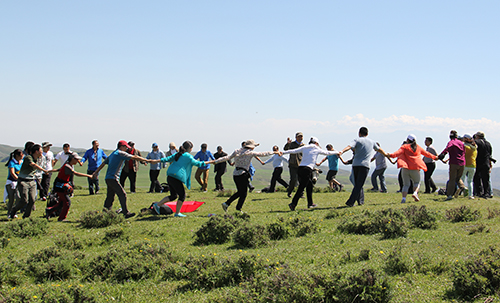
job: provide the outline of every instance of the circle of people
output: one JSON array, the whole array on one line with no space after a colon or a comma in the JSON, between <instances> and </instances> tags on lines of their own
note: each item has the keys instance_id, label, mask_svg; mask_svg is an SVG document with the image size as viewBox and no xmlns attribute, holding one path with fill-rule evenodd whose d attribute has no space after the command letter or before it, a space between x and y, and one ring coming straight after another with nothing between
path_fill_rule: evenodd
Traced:
<instances>
[{"instance_id":1,"label":"circle of people","mask_svg":"<svg viewBox=\"0 0 500 303\"><path fill-rule=\"evenodd\" d=\"M99 190L99 172L107 165L105 180L107 188L103 209L110 212L116 195L121 205L117 211L128 218L136 215L127 208L127 195L124 189L125 179L130 178L130 191L135 192L136 177L139 164L150 165L150 183L149 193L162 191L162 185L158 180L160 170L170 163L167 172L167 183L170 194L146 209L154 214L160 214L165 203L177 200L174 217L186 217L180 212L186 197L185 188L191 189L191 173L193 165L197 167L195 177L203 192L207 191L209 164L215 164L215 190L223 191L222 176L227 171L227 164L234 166L233 178L237 191L222 204L222 209L227 212L232 203L237 200L235 209L241 212L248 192L253 190L250 180L255 171L251 162L254 157L263 165L270 163L274 166L270 185L265 192L275 192L277 182L287 188L287 196L292 199L288 209L294 211L305 190L308 208L314 208L313 195L314 178L317 166L328 160L329 168L327 179L332 190L342 190L343 185L335 178L339 169L339 159L346 165L352 165L350 180L354 187L345 204L349 207L365 204L363 186L368 175L371 161L376 161L376 167L372 175L372 191L387 192L384 175L387 166L386 159L400 168L402 203L406 203L406 198L409 192L415 201L419 201L420 171L424 171L425 193L432 193L438 190L431 177L436 166L435 161L439 160L449 164L449 177L446 188L446 201L456 198L467 189L469 200L475 197L492 198L490 178L492 163L497 162L492 157L492 148L482 131L472 135L468 134L459 137L455 129L450 132L450 140L440 155L432 145L433 141L430 137L425 138L426 149L418 145L416 136L410 133L399 149L393 153L386 153L379 144L368 137L368 128L361 127L356 137L341 151L334 150L331 144L326 145L326 150L322 149L317 138L312 136L306 145L302 132L297 132L294 140L288 138L283 151L274 145L273 151L260 152L253 150L260 145L253 140L242 141L241 147L228 155L220 145L212 156L205 143L201 145L201 150L192 157L193 144L187 140L177 149L174 143L170 143L168 152L164 153L156 143L152 143L152 150L144 159L133 142L119 141L116 149L108 157L100 147L96 139L82 157L71 151L68 143L64 144L61 152L54 156L50 149L52 145L49 141L38 144L27 142L24 150L17 149L12 152L7 163L8 171L5 194L8 219L16 218L19 211L23 212L23 218L29 217L33 209L38 189L41 201L50 199L49 189L52 173L57 173L52 190L55 202L46 208L45 214L47 218L58 214L58 221L65 221L71 204L74 175L87 178L90 195L97 194ZM288 183L282 179L283 163L288 163L290 178ZM88 161L87 174L74 171L75 164L81 165ZM345 162L341 155L352 150L352 159ZM318 155L325 155L324 159L317 163ZM258 157L272 156L265 162ZM62 164L57 170L53 168L58 161ZM283 154L290 154L289 159L284 158ZM377 177L380 181L380 191L377 182ZM291 196L297 184L297 191Z\"/></svg>"}]
</instances>

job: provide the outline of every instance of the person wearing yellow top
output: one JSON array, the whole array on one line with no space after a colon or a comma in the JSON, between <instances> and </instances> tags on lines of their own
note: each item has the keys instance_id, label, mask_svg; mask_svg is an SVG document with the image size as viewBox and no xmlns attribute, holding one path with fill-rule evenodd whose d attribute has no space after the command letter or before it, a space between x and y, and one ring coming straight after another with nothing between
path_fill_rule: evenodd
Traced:
<instances>
[{"instance_id":1,"label":"person wearing yellow top","mask_svg":"<svg viewBox=\"0 0 500 303\"><path fill-rule=\"evenodd\" d=\"M462 181L467 184L468 191L468 195L469 199L474 199L473 192L472 183L476 168L477 148L475 142L470 134L464 134L463 139L464 139L465 153L465 158L466 162L463 174L462 175ZM467 183L465 180L467 177Z\"/></svg>"}]
</instances>

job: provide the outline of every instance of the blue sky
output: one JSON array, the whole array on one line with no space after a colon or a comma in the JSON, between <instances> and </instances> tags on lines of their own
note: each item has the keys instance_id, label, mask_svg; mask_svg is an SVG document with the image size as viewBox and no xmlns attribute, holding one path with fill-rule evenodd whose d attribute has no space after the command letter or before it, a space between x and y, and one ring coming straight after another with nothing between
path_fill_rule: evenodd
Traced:
<instances>
[{"instance_id":1,"label":"blue sky","mask_svg":"<svg viewBox=\"0 0 500 303\"><path fill-rule=\"evenodd\" d=\"M500 2L494 1L126 1L1 1L0 6L0 88L2 144L21 145L29 139L38 142L49 140L56 144L67 142L76 147L89 147L92 139L98 139L104 148L113 148L119 139L134 140L140 149L147 150L157 141L164 150L171 140L179 144L189 139L197 146L205 141L213 151L220 144L227 150L237 148L242 140L252 138L262 143L261 150L268 150L275 144L281 146L299 130L307 137L317 136L323 146L330 142L340 150L355 137L360 126L368 126L371 136L388 151L395 151L410 132L416 134L422 144L425 136L433 136L438 151L445 147L450 129L457 129L459 133L484 131L495 148L500 146L499 126L500 72L500 42L498 38Z\"/></svg>"}]
</instances>

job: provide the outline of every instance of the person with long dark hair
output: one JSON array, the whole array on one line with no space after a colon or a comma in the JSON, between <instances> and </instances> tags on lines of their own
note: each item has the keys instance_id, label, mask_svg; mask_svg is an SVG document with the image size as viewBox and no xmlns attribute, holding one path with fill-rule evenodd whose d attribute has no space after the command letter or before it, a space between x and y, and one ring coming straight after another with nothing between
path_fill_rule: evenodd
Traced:
<instances>
[{"instance_id":1,"label":"person with long dark hair","mask_svg":"<svg viewBox=\"0 0 500 303\"><path fill-rule=\"evenodd\" d=\"M184 186L184 183L188 189L191 189L191 172L193 166L202 167L208 164L211 164L215 161L198 161L189 153L192 151L193 145L191 141L185 141L176 153L158 160L151 160L150 163L169 162L170 164L167 171L167 182L170 188L170 195L163 198L161 201L152 203L156 213L160 213L159 207L167 202L174 201L177 199L176 210L174 216L177 217L187 217L180 212L186 197Z\"/></svg>"},{"instance_id":2,"label":"person with long dark hair","mask_svg":"<svg viewBox=\"0 0 500 303\"><path fill-rule=\"evenodd\" d=\"M419 201L418 192L420 185L420 169L426 171L427 167L422 159L422 155L429 158L436 160L438 157L426 151L416 143L416 139L415 135L411 134L407 138L406 143L401 146L396 152L386 155L390 158L398 158L397 163L399 169L400 167L404 186L402 190L402 199L401 203L406 203L406 198L410 185L410 181L413 181L413 192L412 196L415 201Z\"/></svg>"},{"instance_id":3,"label":"person with long dark hair","mask_svg":"<svg viewBox=\"0 0 500 303\"><path fill-rule=\"evenodd\" d=\"M229 155L220 158L214 161L215 164L230 160L234 158L234 163L235 169L233 173L233 179L237 188L237 192L230 197L226 202L222 203L222 207L225 212L234 200L239 199L235 210L241 211L247 195L250 175L249 170L252 159L257 156L268 156L274 154L279 154L279 152L257 152L253 150L260 145L251 139L244 142L241 148L237 149Z\"/></svg>"},{"instance_id":4,"label":"person with long dark hair","mask_svg":"<svg viewBox=\"0 0 500 303\"><path fill-rule=\"evenodd\" d=\"M17 212L25 207L26 207L22 218L28 218L30 215L36 199L37 191L37 183L35 179L35 173L39 170L45 173L48 173L57 170L48 171L37 164L37 160L42 156L42 148L39 144L35 144L30 148L29 155L25 156L23 163L19 172L17 190L19 194L19 199L16 204L11 210L7 219L11 219L15 217Z\"/></svg>"},{"instance_id":5,"label":"person with long dark hair","mask_svg":"<svg viewBox=\"0 0 500 303\"><path fill-rule=\"evenodd\" d=\"M313 201L312 195L313 185L312 176L313 178L313 169L316 164L317 157L321 154L326 156L335 155L341 156L341 152L337 151L328 151L321 149L318 139L316 137L312 137L307 145L295 149L283 151L282 154L295 154L302 153L302 159L299 165L298 170L299 186L289 206L290 210L294 211L300 198L302 196L305 188L307 198L308 208L313 208L317 206Z\"/></svg>"},{"instance_id":6,"label":"person with long dark hair","mask_svg":"<svg viewBox=\"0 0 500 303\"><path fill-rule=\"evenodd\" d=\"M46 218L48 219L56 210L60 209L58 221L66 221L66 219L71 203L70 197L73 192L73 185L70 181L73 175L83 177L92 178L92 175L81 173L74 171L74 165L78 163L82 159L79 155L75 153L71 153L62 167L58 170L59 172L54 183L54 192L56 192L58 196L58 203L50 207L46 207Z\"/></svg>"},{"instance_id":7,"label":"person with long dark hair","mask_svg":"<svg viewBox=\"0 0 500 303\"><path fill-rule=\"evenodd\" d=\"M16 189L18 181L18 177L22 164L24 156L22 149L17 149L10 153L10 157L5 166L9 167L8 168L8 175L6 183L5 188L7 195L7 214L9 214L15 201L19 198L18 193Z\"/></svg>"}]
</instances>

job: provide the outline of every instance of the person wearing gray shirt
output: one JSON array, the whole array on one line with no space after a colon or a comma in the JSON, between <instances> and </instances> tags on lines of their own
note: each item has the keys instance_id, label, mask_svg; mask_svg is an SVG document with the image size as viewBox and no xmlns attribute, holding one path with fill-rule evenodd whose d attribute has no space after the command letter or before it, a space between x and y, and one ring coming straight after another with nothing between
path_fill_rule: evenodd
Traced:
<instances>
[{"instance_id":1,"label":"person wearing gray shirt","mask_svg":"<svg viewBox=\"0 0 500 303\"><path fill-rule=\"evenodd\" d=\"M342 154L350 150L355 150L352 167L354 178L354 187L349 198L346 203L346 206L353 207L356 201L361 205L363 204L364 198L363 186L369 171L370 163L373 153L373 151L377 151L387 157L387 155L376 143L376 142L368 138L368 129L365 127L360 127L358 135L359 137L355 139L346 147L342 150L341 154Z\"/></svg>"},{"instance_id":2,"label":"person wearing gray shirt","mask_svg":"<svg viewBox=\"0 0 500 303\"><path fill-rule=\"evenodd\" d=\"M380 191L383 193L387 193L387 189L385 179L385 175L384 175L386 168L387 170L387 165L386 161L387 159L384 155L380 153L376 153L374 157L370 160L375 161L376 165L375 169L371 175L372 189L369 190L371 191L378 192L379 190L378 184L377 181L377 177L379 178L380 182ZM377 146L380 147L380 145L377 141Z\"/></svg>"}]
</instances>

